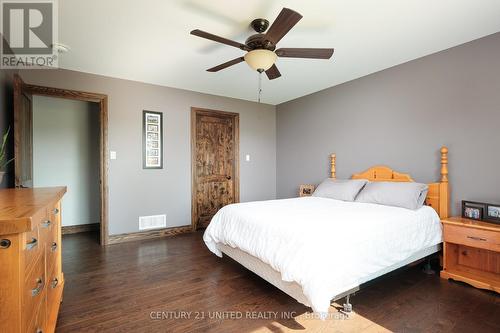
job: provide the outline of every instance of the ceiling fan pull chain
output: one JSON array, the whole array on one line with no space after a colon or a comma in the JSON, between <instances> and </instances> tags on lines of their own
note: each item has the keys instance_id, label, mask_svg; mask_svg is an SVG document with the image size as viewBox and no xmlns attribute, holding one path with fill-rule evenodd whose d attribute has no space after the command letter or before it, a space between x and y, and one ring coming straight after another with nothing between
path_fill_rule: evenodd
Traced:
<instances>
[{"instance_id":1,"label":"ceiling fan pull chain","mask_svg":"<svg viewBox=\"0 0 500 333\"><path fill-rule=\"evenodd\" d=\"M258 91L258 103L262 102L261 101L262 85L262 72L258 72L259 74Z\"/></svg>"}]
</instances>

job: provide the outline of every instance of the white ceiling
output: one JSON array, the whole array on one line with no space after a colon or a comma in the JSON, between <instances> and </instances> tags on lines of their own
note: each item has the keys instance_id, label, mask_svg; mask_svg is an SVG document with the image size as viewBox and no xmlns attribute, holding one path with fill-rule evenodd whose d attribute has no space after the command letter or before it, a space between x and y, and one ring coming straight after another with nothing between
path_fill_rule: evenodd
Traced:
<instances>
[{"instance_id":1,"label":"white ceiling","mask_svg":"<svg viewBox=\"0 0 500 333\"><path fill-rule=\"evenodd\" d=\"M282 74L281 78L270 81L263 77L263 103L277 104L296 98L414 59L500 31L500 0L337 0L313 1L297 0L289 1L267 0L174 0L61 0L59 4L59 41L70 46L72 51L62 55L59 65L63 68L248 100L257 100L258 74L242 63L217 73L208 73L206 69L242 55L243 51L233 47L222 45L190 35L190 31L196 28L242 42L252 33L247 26L252 19L262 17L272 22L282 8L289 7L305 16L279 43L278 47L335 47L335 53L331 60L321 60L278 58L277 65Z\"/></svg>"}]
</instances>

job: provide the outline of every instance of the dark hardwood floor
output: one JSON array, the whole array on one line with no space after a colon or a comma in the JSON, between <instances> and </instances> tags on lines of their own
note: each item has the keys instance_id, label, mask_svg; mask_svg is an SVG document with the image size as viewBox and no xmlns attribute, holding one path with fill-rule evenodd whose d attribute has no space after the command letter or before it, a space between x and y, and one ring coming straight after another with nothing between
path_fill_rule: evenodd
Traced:
<instances>
[{"instance_id":1,"label":"dark hardwood floor","mask_svg":"<svg viewBox=\"0 0 500 333\"><path fill-rule=\"evenodd\" d=\"M434 275L423 274L419 267L413 267L380 279L355 295L352 300L356 314L348 319L337 317L335 308L331 308L332 318L322 321L311 317L308 309L230 259L217 257L208 251L203 243L201 232L168 238L125 243L102 248L97 241L97 235L90 233L63 236L63 268L66 284L57 327L57 332L240 332L381 332L385 331L404 332L500 332L500 298L497 294L476 289L461 283L445 281ZM242 319L223 318L219 316L247 316L247 314L259 317L255 319Z\"/></svg>"}]
</instances>

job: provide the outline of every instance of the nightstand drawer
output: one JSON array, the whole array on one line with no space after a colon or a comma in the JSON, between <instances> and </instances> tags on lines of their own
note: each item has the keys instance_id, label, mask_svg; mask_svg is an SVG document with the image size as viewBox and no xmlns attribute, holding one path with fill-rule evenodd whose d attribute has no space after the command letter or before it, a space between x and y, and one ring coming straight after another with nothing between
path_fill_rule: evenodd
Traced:
<instances>
[{"instance_id":1,"label":"nightstand drawer","mask_svg":"<svg viewBox=\"0 0 500 333\"><path fill-rule=\"evenodd\" d=\"M486 249L488 250L500 252L500 233L498 232L458 226L445 224L444 227L444 241L447 242L457 244L461 244L473 247Z\"/></svg>"}]
</instances>

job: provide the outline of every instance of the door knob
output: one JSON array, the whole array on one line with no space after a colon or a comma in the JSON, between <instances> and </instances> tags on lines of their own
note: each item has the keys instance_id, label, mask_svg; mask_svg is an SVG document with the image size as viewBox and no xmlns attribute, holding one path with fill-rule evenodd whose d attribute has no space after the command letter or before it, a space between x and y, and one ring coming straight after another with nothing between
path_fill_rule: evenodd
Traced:
<instances>
[{"instance_id":1,"label":"door knob","mask_svg":"<svg viewBox=\"0 0 500 333\"><path fill-rule=\"evenodd\" d=\"M228 180L231 180L231 176L226 176L227 181Z\"/></svg>"}]
</instances>

